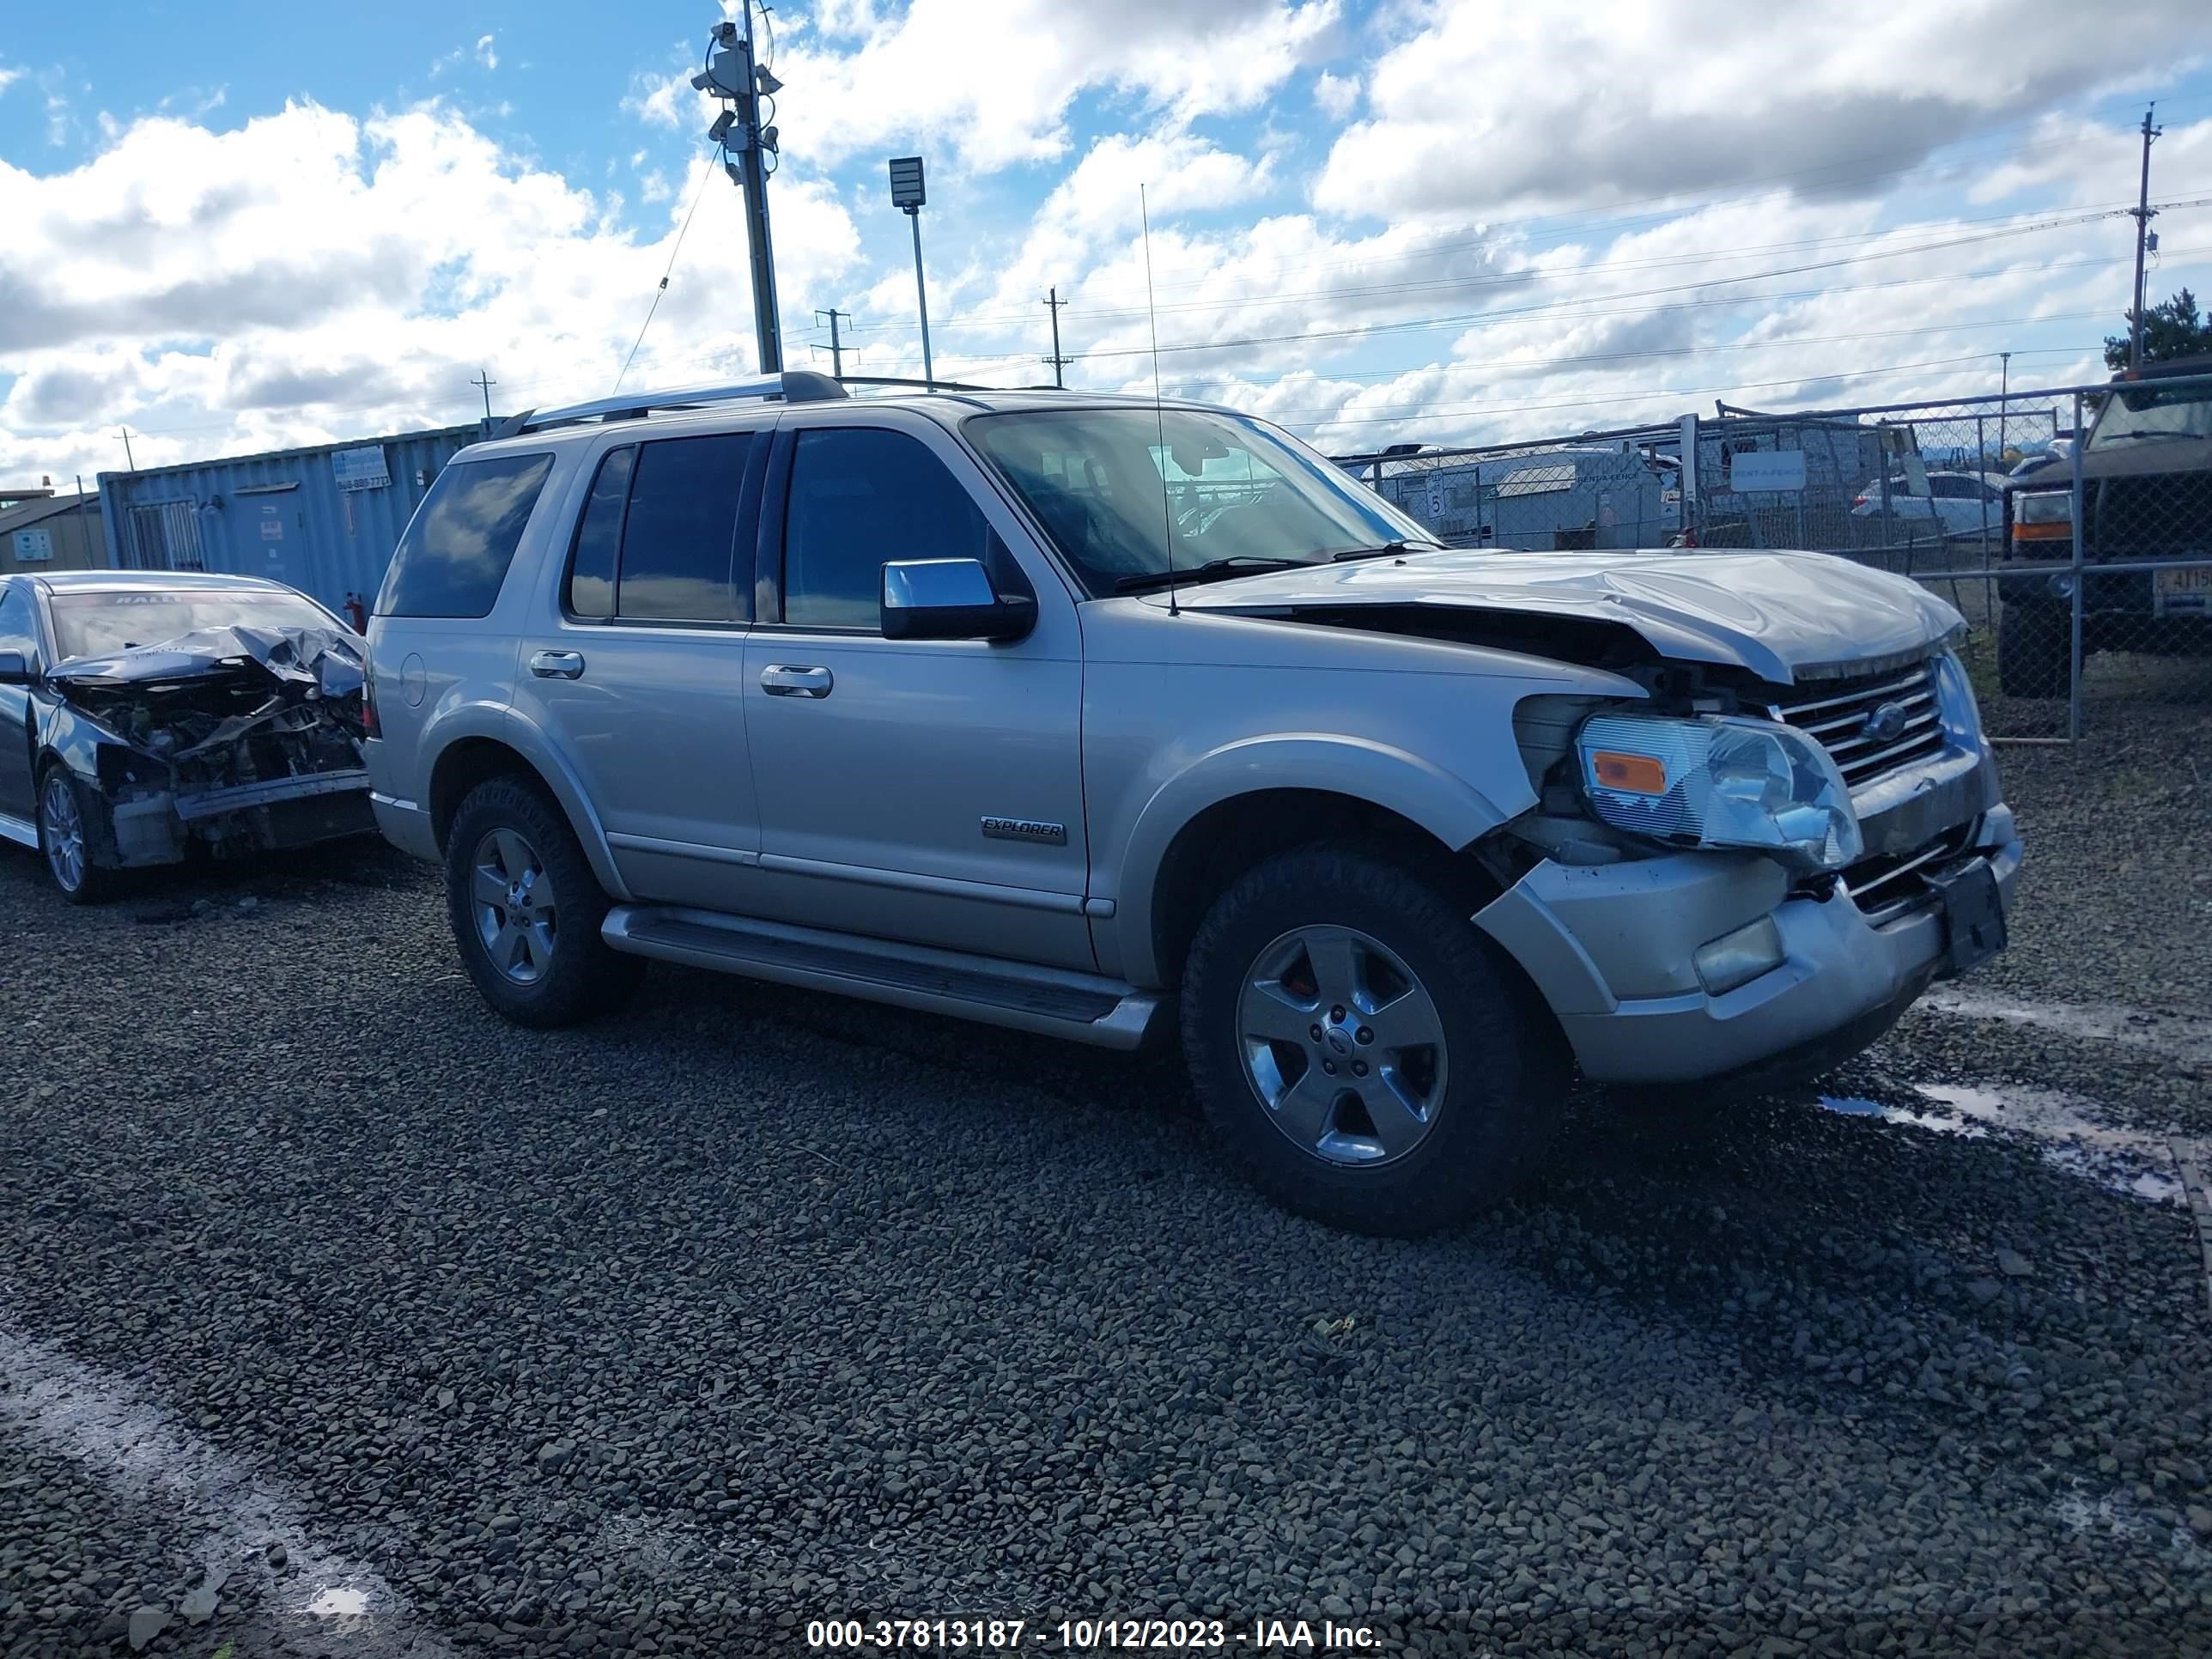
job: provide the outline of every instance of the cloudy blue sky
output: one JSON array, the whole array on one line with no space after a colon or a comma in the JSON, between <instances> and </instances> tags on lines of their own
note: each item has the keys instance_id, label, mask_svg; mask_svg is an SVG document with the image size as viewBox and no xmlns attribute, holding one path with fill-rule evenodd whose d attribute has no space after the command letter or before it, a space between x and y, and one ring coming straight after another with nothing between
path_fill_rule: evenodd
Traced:
<instances>
[{"instance_id":1,"label":"cloudy blue sky","mask_svg":"<svg viewBox=\"0 0 2212 1659\"><path fill-rule=\"evenodd\" d=\"M920 149L932 166L926 234L938 372L997 385L1048 377L1046 289L1057 284L1071 385L1151 386L1138 186L1149 191L1161 374L1167 387L1258 409L1330 450L1577 431L1735 401L1781 407L1994 391L2000 349L2017 385L2092 377L2129 291L2138 119L2159 99L2153 200L2167 202L2152 292L2212 288L2212 40L2199 0L1990 0L1820 9L1711 0L1499 4L1457 0L790 0L772 13L783 160L772 191L787 362L828 366L817 307L846 311L859 373L918 373L909 243L883 180L886 156ZM681 386L752 371L750 301L737 192L708 162L708 106L690 89L716 0L10 7L0 39L0 483L119 466L126 422L141 465L455 422L477 412L480 368L501 411L611 390L673 255L670 284L627 383Z\"/></svg>"}]
</instances>

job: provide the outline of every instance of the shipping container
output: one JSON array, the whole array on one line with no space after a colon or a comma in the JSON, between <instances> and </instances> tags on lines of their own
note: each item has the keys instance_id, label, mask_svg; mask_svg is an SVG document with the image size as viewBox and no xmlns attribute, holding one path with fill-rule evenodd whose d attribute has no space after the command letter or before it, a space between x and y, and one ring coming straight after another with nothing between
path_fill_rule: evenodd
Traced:
<instances>
[{"instance_id":1,"label":"shipping container","mask_svg":"<svg viewBox=\"0 0 2212 1659\"><path fill-rule=\"evenodd\" d=\"M99 476L106 563L112 568L206 571L270 578L301 589L343 616L349 597L373 601L400 535L438 473L455 453L482 435L473 424L368 440Z\"/></svg>"}]
</instances>

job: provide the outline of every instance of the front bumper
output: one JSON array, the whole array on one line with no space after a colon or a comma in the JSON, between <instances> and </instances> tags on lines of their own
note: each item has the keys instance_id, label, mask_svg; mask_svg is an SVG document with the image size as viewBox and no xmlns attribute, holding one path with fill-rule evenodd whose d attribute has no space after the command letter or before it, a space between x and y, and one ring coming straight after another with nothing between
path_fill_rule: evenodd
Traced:
<instances>
[{"instance_id":1,"label":"front bumper","mask_svg":"<svg viewBox=\"0 0 2212 1659\"><path fill-rule=\"evenodd\" d=\"M1838 887L1826 898L1792 895L1780 866L1757 856L1692 852L1596 867L1542 862L1474 919L1528 972L1556 1015L1585 1075L1601 1082L1676 1083L1728 1077L1801 1052L1832 1064L1869 1042L1948 964L1951 951L1942 902L1933 896L1875 921ZM1783 940L1784 961L1747 983L1716 997L1702 988L1691 962L1699 947L1763 916L1771 916ZM2011 907L2022 851L2011 811L1999 803L1981 812L1955 866L1986 859L2005 911Z\"/></svg>"}]
</instances>

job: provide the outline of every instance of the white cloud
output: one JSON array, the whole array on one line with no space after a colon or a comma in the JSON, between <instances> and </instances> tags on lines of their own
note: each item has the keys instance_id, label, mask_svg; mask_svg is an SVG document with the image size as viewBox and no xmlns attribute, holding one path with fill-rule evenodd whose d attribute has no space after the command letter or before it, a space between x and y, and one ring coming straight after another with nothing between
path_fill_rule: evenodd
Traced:
<instances>
[{"instance_id":1,"label":"white cloud","mask_svg":"<svg viewBox=\"0 0 2212 1659\"><path fill-rule=\"evenodd\" d=\"M1863 9L1832 28L1794 17L1781 20L1759 0L1589 0L1573 8L1430 5L1421 27L1375 62L1366 88L1370 116L1340 136L1314 191L1325 210L1388 218L1483 213L1516 204L1554 207L1698 193L1786 178L1802 192L1866 191L1880 173L1911 165L1939 147L2139 76L2150 65L2172 76L2203 46L2202 0L2146 0L2124 7L2084 7L2075 0L1960 0L1955 3Z\"/></svg>"},{"instance_id":2,"label":"white cloud","mask_svg":"<svg viewBox=\"0 0 2212 1659\"><path fill-rule=\"evenodd\" d=\"M477 60L486 70L496 70L499 61L495 47L495 36L489 33L478 37L475 44L474 51Z\"/></svg>"},{"instance_id":3,"label":"white cloud","mask_svg":"<svg viewBox=\"0 0 2212 1659\"><path fill-rule=\"evenodd\" d=\"M1351 114L1361 94L1361 85L1357 76L1340 76L1332 71L1323 70L1315 80L1314 94L1316 106L1330 119L1340 122Z\"/></svg>"},{"instance_id":4,"label":"white cloud","mask_svg":"<svg viewBox=\"0 0 2212 1659\"><path fill-rule=\"evenodd\" d=\"M15 380L0 406L0 475L115 465L110 427L130 422L142 464L459 421L469 416L468 376L487 362L511 407L547 403L611 386L669 259L683 204L671 201L662 229L642 238L622 228L616 204L502 148L453 112L433 106L364 120L311 105L295 105L220 133L173 117L143 118L85 165L43 177L0 161L0 344ZM679 383L751 361L744 263L717 260L713 250L743 243L738 196L711 176L635 372ZM776 224L781 300L792 315L845 297L826 286L858 258L855 228L825 184L785 180L777 188ZM158 177L142 165L146 153L166 158Z\"/></svg>"},{"instance_id":5,"label":"white cloud","mask_svg":"<svg viewBox=\"0 0 2212 1659\"><path fill-rule=\"evenodd\" d=\"M775 70L787 86L776 112L787 153L830 166L851 155L921 142L951 151L961 166L981 172L1054 159L1071 147L1066 112L1079 95L1099 89L1130 98L1157 121L1178 127L1201 116L1254 108L1317 50L1338 17L1339 0L1121 0L1114 6L1065 4L1065 0L917 0L893 20L866 0L841 0L786 24ZM676 128L708 105L689 87L690 70L663 79L647 77L624 106L646 119Z\"/></svg>"},{"instance_id":6,"label":"white cloud","mask_svg":"<svg viewBox=\"0 0 2212 1659\"><path fill-rule=\"evenodd\" d=\"M3 95L13 84L24 77L26 71L21 69L0 66L0 95Z\"/></svg>"}]
</instances>

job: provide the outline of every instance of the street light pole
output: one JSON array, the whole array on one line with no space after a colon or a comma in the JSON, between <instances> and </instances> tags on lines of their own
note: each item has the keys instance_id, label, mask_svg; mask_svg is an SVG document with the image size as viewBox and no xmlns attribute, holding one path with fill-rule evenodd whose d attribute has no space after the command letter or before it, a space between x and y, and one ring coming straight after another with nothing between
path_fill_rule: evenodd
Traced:
<instances>
[{"instance_id":1,"label":"street light pole","mask_svg":"<svg viewBox=\"0 0 2212 1659\"><path fill-rule=\"evenodd\" d=\"M893 204L909 216L912 230L925 386L933 390L933 369L927 307L926 281L918 214L926 199L923 158L914 156L891 159L888 164Z\"/></svg>"}]
</instances>

